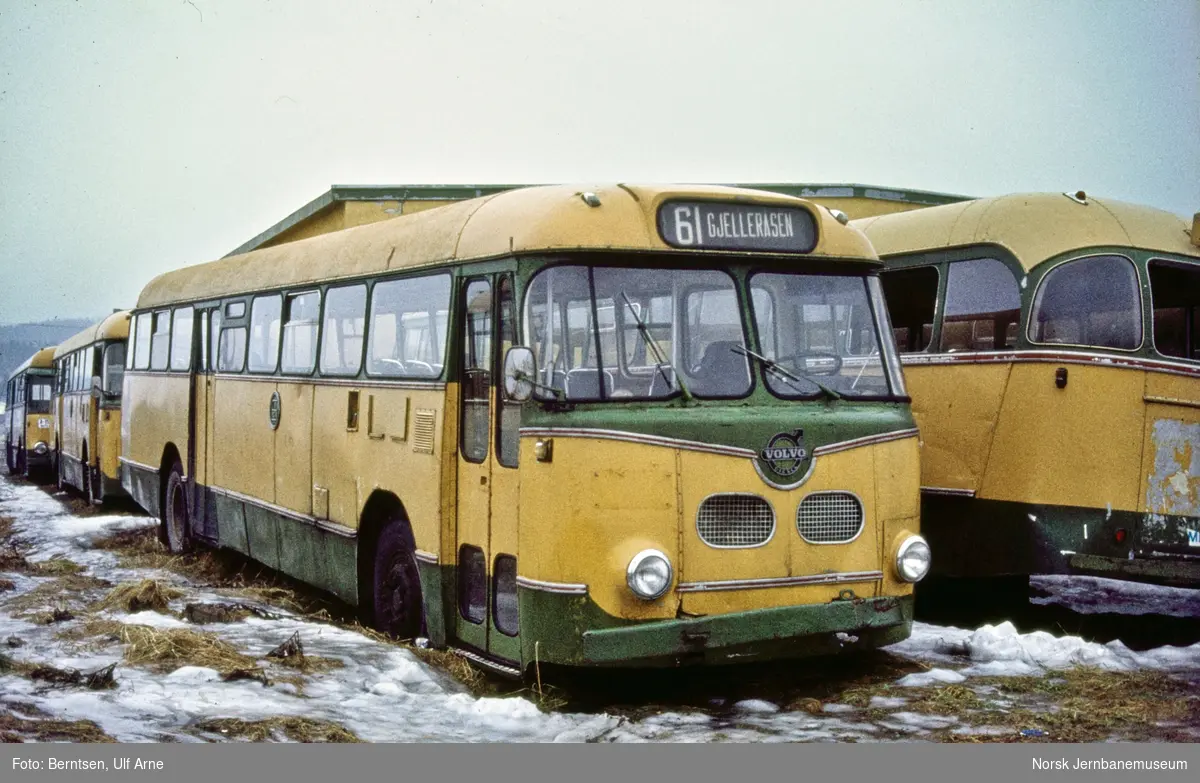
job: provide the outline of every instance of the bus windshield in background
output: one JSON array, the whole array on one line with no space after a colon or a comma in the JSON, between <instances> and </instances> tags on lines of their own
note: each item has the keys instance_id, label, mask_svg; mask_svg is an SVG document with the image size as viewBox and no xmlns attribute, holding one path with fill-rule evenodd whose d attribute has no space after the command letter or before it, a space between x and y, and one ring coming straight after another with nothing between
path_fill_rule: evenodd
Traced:
<instances>
[{"instance_id":1,"label":"bus windshield in background","mask_svg":"<svg viewBox=\"0 0 1200 783\"><path fill-rule=\"evenodd\" d=\"M765 373L768 388L779 397L814 397L831 390L840 397L886 397L892 394L888 376L890 367L883 362L876 317L873 312L866 277L856 276L760 273L752 276L750 282L754 319L763 352L780 370Z\"/></svg>"},{"instance_id":2,"label":"bus windshield in background","mask_svg":"<svg viewBox=\"0 0 1200 783\"><path fill-rule=\"evenodd\" d=\"M50 378L44 378L29 376L27 384L27 391L28 405L27 414L49 413L51 409L51 400L52 382Z\"/></svg>"}]
</instances>

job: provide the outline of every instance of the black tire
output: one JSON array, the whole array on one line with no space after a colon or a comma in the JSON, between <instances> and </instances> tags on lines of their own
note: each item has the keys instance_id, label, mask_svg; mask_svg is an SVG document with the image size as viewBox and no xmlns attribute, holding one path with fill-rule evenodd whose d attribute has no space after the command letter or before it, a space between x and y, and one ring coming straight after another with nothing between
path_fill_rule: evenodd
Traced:
<instances>
[{"instance_id":1,"label":"black tire","mask_svg":"<svg viewBox=\"0 0 1200 783\"><path fill-rule=\"evenodd\" d=\"M67 487L63 473L63 464L60 450L56 447L54 459L54 465L56 477L56 482L58 490L65 491Z\"/></svg>"},{"instance_id":2,"label":"black tire","mask_svg":"<svg viewBox=\"0 0 1200 783\"><path fill-rule=\"evenodd\" d=\"M411 536L405 523L399 520L393 520L387 524L380 534L376 548L373 573L373 622L376 629L398 639L413 639L420 635L424 628L420 581Z\"/></svg>"},{"instance_id":3,"label":"black tire","mask_svg":"<svg viewBox=\"0 0 1200 783\"><path fill-rule=\"evenodd\" d=\"M187 494L181 463L177 459L171 467L164 490L162 509L162 540L171 553L182 553L188 551L191 547Z\"/></svg>"},{"instance_id":4,"label":"black tire","mask_svg":"<svg viewBox=\"0 0 1200 783\"><path fill-rule=\"evenodd\" d=\"M11 475L15 473L15 466L13 458L11 446L6 441L5 453L5 461L8 473Z\"/></svg>"},{"instance_id":5,"label":"black tire","mask_svg":"<svg viewBox=\"0 0 1200 783\"><path fill-rule=\"evenodd\" d=\"M28 478L26 470L26 462L24 444L19 444L16 456L16 464L15 466L17 475L26 478Z\"/></svg>"}]
</instances>

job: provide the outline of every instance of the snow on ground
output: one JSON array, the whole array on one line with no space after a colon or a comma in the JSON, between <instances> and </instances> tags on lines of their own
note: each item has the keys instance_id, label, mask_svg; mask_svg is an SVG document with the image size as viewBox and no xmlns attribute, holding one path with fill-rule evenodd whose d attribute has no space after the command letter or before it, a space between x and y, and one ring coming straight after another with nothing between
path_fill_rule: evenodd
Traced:
<instances>
[{"instance_id":1,"label":"snow on ground","mask_svg":"<svg viewBox=\"0 0 1200 783\"><path fill-rule=\"evenodd\" d=\"M187 665L166 675L122 662L122 647L114 641L96 648L64 641L58 634L82 623L78 620L42 626L15 616L3 606L49 578L7 573L15 588L0 595L0 640L18 636L25 645L3 651L18 661L91 671L117 662L117 688L102 691L52 686L13 674L0 675L0 704L19 714L28 703L60 719L92 719L108 734L122 741L201 741L191 724L201 719L234 717L249 720L291 715L330 720L370 741L603 741L608 742L811 741L869 740L924 735L941 729L988 734L993 729L964 726L958 717L904 712L905 698L874 699L869 707L900 710L875 723L860 719L856 708L834 701L810 710L793 709L762 698L738 701L721 715L683 707L635 719L613 714L545 711L521 696L479 697L405 648L381 643L352 630L303 618L271 606L274 619L251 617L235 623L202 625L249 656L262 656L298 631L307 654L340 660L344 667L304 676L302 693L293 682L222 681L217 670ZM972 676L1035 674L1080 664L1116 670L1153 669L1200 672L1200 645L1135 653L1119 642L1102 645L1041 632L1021 634L1008 623L971 630L917 623L911 638L888 649L894 655L922 663L930 669L897 679L897 686L939 685L968 681ZM89 548L89 542L114 531L155 525L155 520L129 515L75 516L53 496L32 485L0 478L0 515L12 516L14 533L32 562L63 555L86 567L87 573L117 584L151 577L185 591L169 608L178 613L187 602L229 600L172 572L121 568L114 553ZM150 611L135 613L107 612L110 619L162 628L197 628L175 617ZM1160 601L1177 606L1177 595L1139 584L1131 592L1146 608ZM1067 586L1053 594L1062 598L1087 589ZM96 589L82 603L102 597L105 589Z\"/></svg>"},{"instance_id":2,"label":"snow on ground","mask_svg":"<svg viewBox=\"0 0 1200 783\"><path fill-rule=\"evenodd\" d=\"M1200 589L1193 589L1159 586L1142 583L1087 576L1044 575L1031 577L1030 583L1034 593L1043 593L1047 595L1030 597L1031 603L1042 605L1060 605L1082 614L1110 613L1132 615L1153 614L1189 618L1200 618Z\"/></svg>"}]
</instances>

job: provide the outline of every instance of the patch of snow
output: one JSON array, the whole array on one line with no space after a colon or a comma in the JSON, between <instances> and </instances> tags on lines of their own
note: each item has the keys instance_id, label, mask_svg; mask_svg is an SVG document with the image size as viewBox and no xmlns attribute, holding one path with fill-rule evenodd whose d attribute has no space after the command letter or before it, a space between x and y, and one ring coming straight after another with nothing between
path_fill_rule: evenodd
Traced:
<instances>
[{"instance_id":1,"label":"patch of snow","mask_svg":"<svg viewBox=\"0 0 1200 783\"><path fill-rule=\"evenodd\" d=\"M738 711L752 713L775 713L779 712L779 706L771 702L758 699L749 699L734 703L733 708Z\"/></svg>"},{"instance_id":2,"label":"patch of snow","mask_svg":"<svg viewBox=\"0 0 1200 783\"><path fill-rule=\"evenodd\" d=\"M907 704L908 699L897 697L872 696L867 706L871 709L895 709Z\"/></svg>"},{"instance_id":3,"label":"patch of snow","mask_svg":"<svg viewBox=\"0 0 1200 783\"><path fill-rule=\"evenodd\" d=\"M962 682L967 678L957 671L939 668L935 668L928 671L909 674L897 681L897 685L904 687L922 687L937 684L953 684Z\"/></svg>"},{"instance_id":4,"label":"patch of snow","mask_svg":"<svg viewBox=\"0 0 1200 783\"><path fill-rule=\"evenodd\" d=\"M1134 615L1154 614L1190 618L1200 618L1200 589L1181 588L1088 576L1041 575L1030 577L1031 588L1047 595L1030 597L1030 603L1041 605L1059 605L1083 614L1108 613Z\"/></svg>"}]
</instances>

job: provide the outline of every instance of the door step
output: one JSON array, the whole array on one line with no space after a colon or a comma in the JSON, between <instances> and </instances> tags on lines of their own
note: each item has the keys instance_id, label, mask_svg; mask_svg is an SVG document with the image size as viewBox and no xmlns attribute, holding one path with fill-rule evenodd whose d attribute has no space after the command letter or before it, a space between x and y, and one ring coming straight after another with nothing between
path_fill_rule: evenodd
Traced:
<instances>
[{"instance_id":1,"label":"door step","mask_svg":"<svg viewBox=\"0 0 1200 783\"><path fill-rule=\"evenodd\" d=\"M471 662L503 676L514 679L523 679L523 673L513 662L506 659L497 659L472 650L451 646L449 651Z\"/></svg>"}]
</instances>

